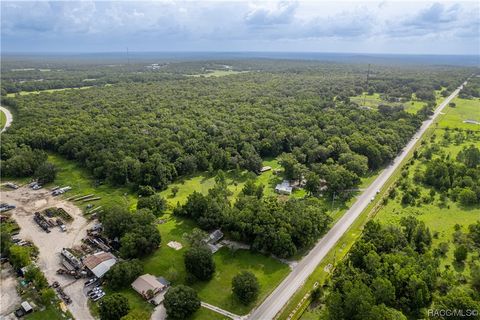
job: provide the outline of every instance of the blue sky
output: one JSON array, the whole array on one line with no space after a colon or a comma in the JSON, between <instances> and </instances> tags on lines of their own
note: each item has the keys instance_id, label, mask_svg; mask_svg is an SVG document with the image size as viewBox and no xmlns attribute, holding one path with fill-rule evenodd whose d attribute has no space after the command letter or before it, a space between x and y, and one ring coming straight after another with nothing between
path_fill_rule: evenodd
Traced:
<instances>
[{"instance_id":1,"label":"blue sky","mask_svg":"<svg viewBox=\"0 0 480 320\"><path fill-rule=\"evenodd\" d=\"M477 1L467 2L445 1L393 1L139 1L135 2L119 1L39 1L35 2L19 1L1 1L1 52L108 52L125 51L126 47L133 51L284 51L433 54L480 54L480 5Z\"/></svg>"}]
</instances>

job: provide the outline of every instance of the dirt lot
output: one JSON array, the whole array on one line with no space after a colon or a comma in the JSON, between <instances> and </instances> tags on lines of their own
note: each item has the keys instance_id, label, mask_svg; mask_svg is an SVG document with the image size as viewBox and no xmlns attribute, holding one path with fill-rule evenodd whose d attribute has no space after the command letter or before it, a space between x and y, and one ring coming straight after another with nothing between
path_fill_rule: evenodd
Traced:
<instances>
[{"instance_id":1,"label":"dirt lot","mask_svg":"<svg viewBox=\"0 0 480 320\"><path fill-rule=\"evenodd\" d=\"M27 187L22 187L18 189L10 191L2 191L2 202L16 205L17 208L11 211L13 217L17 222L21 228L19 236L23 239L32 241L39 249L39 258L37 262L50 284L57 280L71 298L72 302L68 307L75 319L88 320L93 318L90 313L87 304L87 298L83 293L83 288L85 279L76 280L70 277L56 274L56 270L60 268L61 260L60 252L62 248L73 247L80 246L82 238L86 236L86 231L93 223L89 223L83 216L81 210L72 203L51 195L49 190L43 189L35 191ZM67 231L62 233L58 227L52 228L50 233L47 233L43 230L34 222L33 217L35 211L41 211L50 207L59 207L64 209L74 218L72 222L66 223Z\"/></svg>"},{"instance_id":2,"label":"dirt lot","mask_svg":"<svg viewBox=\"0 0 480 320\"><path fill-rule=\"evenodd\" d=\"M1 279L0 302L0 315L6 315L14 311L17 306L21 303L21 299L16 290L17 281L16 280L16 276L11 266L7 262L1 266Z\"/></svg>"}]
</instances>

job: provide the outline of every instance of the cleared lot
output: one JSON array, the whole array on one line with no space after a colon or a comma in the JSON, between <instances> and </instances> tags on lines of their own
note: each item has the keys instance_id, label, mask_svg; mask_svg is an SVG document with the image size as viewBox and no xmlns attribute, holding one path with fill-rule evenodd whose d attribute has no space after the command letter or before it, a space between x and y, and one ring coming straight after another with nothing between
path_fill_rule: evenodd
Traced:
<instances>
[{"instance_id":1,"label":"cleared lot","mask_svg":"<svg viewBox=\"0 0 480 320\"><path fill-rule=\"evenodd\" d=\"M17 306L21 303L21 299L16 290L17 281L15 273L9 264L3 264L1 267L1 279L0 302L0 315L6 315L14 311Z\"/></svg>"},{"instance_id":2,"label":"cleared lot","mask_svg":"<svg viewBox=\"0 0 480 320\"><path fill-rule=\"evenodd\" d=\"M84 218L80 209L71 203L56 197L51 196L49 189L33 190L26 187L22 187L16 190L2 192L2 201L11 204L16 205L17 208L11 211L13 217L21 228L19 236L23 239L32 241L39 249L39 255L37 263L40 268L44 273L50 284L57 280L60 285L73 301L68 307L75 319L89 320L93 318L90 313L87 304L87 297L84 295L83 290L85 279L76 280L70 277L56 274L61 264L60 250L69 247L74 248L81 245L81 239L86 236L86 230L93 224ZM52 207L64 208L74 219L71 222L66 224L67 231L63 232L57 227L51 228L51 232L47 233L38 226L33 220L34 212L43 210Z\"/></svg>"}]
</instances>

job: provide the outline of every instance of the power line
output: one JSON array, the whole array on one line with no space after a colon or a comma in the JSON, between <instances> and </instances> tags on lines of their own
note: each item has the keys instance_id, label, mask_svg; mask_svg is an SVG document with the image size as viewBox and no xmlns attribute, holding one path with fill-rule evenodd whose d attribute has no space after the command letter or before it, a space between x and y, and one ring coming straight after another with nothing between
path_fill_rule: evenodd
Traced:
<instances>
[{"instance_id":1,"label":"power line","mask_svg":"<svg viewBox=\"0 0 480 320\"><path fill-rule=\"evenodd\" d=\"M370 66L372 65L368 64L368 68L366 80L366 91L364 93L364 97L363 106L367 105L366 104L366 95L368 92L369 77L370 71Z\"/></svg>"}]
</instances>

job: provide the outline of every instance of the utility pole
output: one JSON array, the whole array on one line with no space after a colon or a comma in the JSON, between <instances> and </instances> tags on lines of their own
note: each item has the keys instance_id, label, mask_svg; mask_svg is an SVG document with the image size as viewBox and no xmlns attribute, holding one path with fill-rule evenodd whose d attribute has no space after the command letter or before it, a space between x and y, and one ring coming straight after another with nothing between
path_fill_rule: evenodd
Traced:
<instances>
[{"instance_id":1,"label":"utility pole","mask_svg":"<svg viewBox=\"0 0 480 320\"><path fill-rule=\"evenodd\" d=\"M127 46L126 50L127 54L127 64L129 65L130 64L129 53L129 49Z\"/></svg>"},{"instance_id":2,"label":"utility pole","mask_svg":"<svg viewBox=\"0 0 480 320\"><path fill-rule=\"evenodd\" d=\"M332 210L333 212L335 197L336 193L334 192L332 196Z\"/></svg>"},{"instance_id":3,"label":"utility pole","mask_svg":"<svg viewBox=\"0 0 480 320\"><path fill-rule=\"evenodd\" d=\"M368 68L366 80L366 91L364 93L364 97L363 106L365 106L366 100L366 95L368 92L369 75L370 71L370 66L372 65L368 64Z\"/></svg>"}]
</instances>

